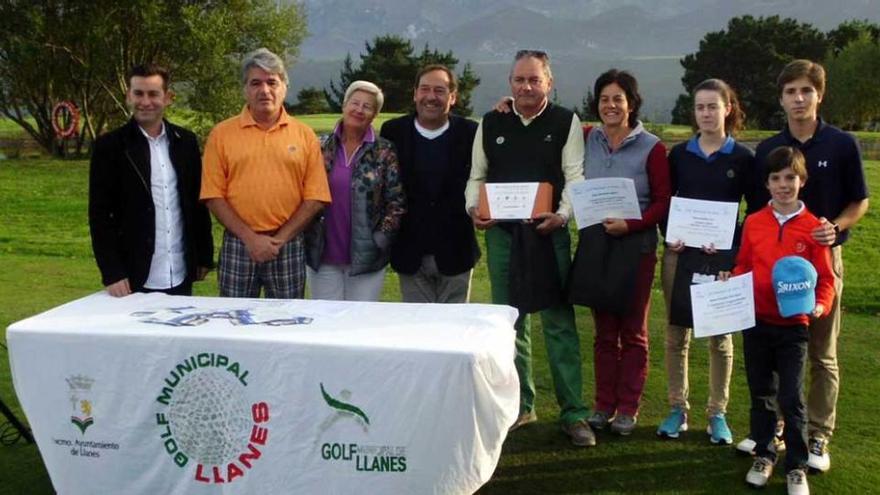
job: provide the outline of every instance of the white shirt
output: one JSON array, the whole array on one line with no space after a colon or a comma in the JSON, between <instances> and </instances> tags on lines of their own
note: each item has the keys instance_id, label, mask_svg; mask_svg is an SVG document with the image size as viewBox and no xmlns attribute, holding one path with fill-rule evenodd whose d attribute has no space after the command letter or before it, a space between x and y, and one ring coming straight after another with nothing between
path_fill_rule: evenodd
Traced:
<instances>
[{"instance_id":1,"label":"white shirt","mask_svg":"<svg viewBox=\"0 0 880 495\"><path fill-rule=\"evenodd\" d=\"M778 212L774 209L772 209L772 201L770 202L773 213L780 225L784 224L785 222L801 213L805 207L803 202L799 200L798 202L799 206L798 210L792 213L788 214L783 214Z\"/></svg>"},{"instance_id":2,"label":"white shirt","mask_svg":"<svg viewBox=\"0 0 880 495\"><path fill-rule=\"evenodd\" d=\"M434 130L428 129L420 125L417 119L413 120L415 128L420 135L425 138L429 140L435 139L443 134L448 129L450 125L448 120L440 127Z\"/></svg>"},{"instance_id":3,"label":"white shirt","mask_svg":"<svg viewBox=\"0 0 880 495\"><path fill-rule=\"evenodd\" d=\"M177 185L177 177L170 158L168 136L163 122L160 134L154 138L138 127L149 142L151 191L154 207L155 223L154 249L149 272L144 288L152 289L168 289L178 286L185 280L186 274L184 255L183 222Z\"/></svg>"}]
</instances>

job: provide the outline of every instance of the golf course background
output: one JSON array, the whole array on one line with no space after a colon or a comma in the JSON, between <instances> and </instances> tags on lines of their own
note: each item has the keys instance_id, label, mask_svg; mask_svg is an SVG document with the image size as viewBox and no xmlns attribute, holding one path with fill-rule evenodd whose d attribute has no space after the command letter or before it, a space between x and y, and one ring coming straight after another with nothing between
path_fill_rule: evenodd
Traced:
<instances>
[{"instance_id":1,"label":"golf course background","mask_svg":"<svg viewBox=\"0 0 880 495\"><path fill-rule=\"evenodd\" d=\"M750 459L736 456L732 447L711 446L705 433L706 417L703 409L707 396L708 353L705 340L692 340L690 362L691 430L676 441L660 441L655 435L656 426L668 412L663 364L665 321L659 282L655 279L650 320L650 369L637 430L628 438L599 435L596 449L572 448L556 423L557 412L538 319L532 320L539 422L510 435L494 478L479 492L488 494L599 493L750 493L743 481ZM23 134L5 120L0 122L0 211L0 343L5 344L5 328L13 322L102 289L91 252L87 219L88 161L47 159L25 143ZM875 205L853 231L845 250L844 322L839 344L841 383L837 432L831 444L832 469L826 474L809 477L813 493L863 494L880 492L880 379L880 248L880 216ZM12 445L0 445L0 494L49 494L54 492L36 446L20 441ZM736 357L728 417L737 440L748 432L748 397L742 361L741 336L735 336ZM592 357L593 325L588 310L576 309L584 367L585 398L592 403L593 380ZM7 351L0 346L0 397L23 420L12 386ZM472 302L490 303L487 267L482 259L474 273ZM880 189L880 161L868 160L865 165L870 189L875 193ZM398 301L400 297L396 276L389 270L383 296L384 301ZM338 116L326 115L303 119L319 131L327 131ZM195 287L196 295L216 296L216 273ZM686 138L689 130L664 126L658 130L667 142ZM784 477L779 473L772 478L768 491L776 494L784 491ZM858 138L875 146L880 140L879 134L859 133ZM771 131L756 131L745 136L747 141L761 139ZM220 230L215 221L215 241L219 248Z\"/></svg>"}]
</instances>

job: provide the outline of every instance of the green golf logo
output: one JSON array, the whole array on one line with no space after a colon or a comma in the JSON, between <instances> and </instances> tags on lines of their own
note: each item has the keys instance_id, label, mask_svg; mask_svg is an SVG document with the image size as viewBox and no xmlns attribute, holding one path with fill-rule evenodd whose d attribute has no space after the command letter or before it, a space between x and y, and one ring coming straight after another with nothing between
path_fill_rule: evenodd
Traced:
<instances>
[{"instance_id":1,"label":"green golf logo","mask_svg":"<svg viewBox=\"0 0 880 495\"><path fill-rule=\"evenodd\" d=\"M331 407L343 413L349 413L361 418L366 425L370 424L369 418L367 416L361 409L353 405L334 398L327 393L322 383L321 382L320 387L322 395L326 403Z\"/></svg>"},{"instance_id":2,"label":"green golf logo","mask_svg":"<svg viewBox=\"0 0 880 495\"><path fill-rule=\"evenodd\" d=\"M359 472L396 473L406 472L407 467L406 446L376 445L366 445L351 441L338 440L322 443L320 447L320 454L323 461L335 462L354 463L355 470ZM347 390L341 390L335 397L328 392L323 383L319 383L320 391L325 403L334 411L320 426L321 434L316 442L316 447L322 437L339 421L343 421L347 418L353 419L362 426L364 436L369 436L370 419L364 410L350 402L351 392Z\"/></svg>"}]
</instances>

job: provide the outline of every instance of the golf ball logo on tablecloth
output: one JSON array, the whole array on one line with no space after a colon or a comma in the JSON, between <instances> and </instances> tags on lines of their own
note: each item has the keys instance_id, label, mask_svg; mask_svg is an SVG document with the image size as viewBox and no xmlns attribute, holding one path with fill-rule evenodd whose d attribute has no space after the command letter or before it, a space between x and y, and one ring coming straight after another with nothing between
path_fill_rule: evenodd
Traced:
<instances>
[{"instance_id":1,"label":"golf ball logo on tablecloth","mask_svg":"<svg viewBox=\"0 0 880 495\"><path fill-rule=\"evenodd\" d=\"M161 443L165 451L179 468L189 468L195 481L203 483L231 483L254 468L254 462L262 457L264 447L268 440L269 404L264 401L253 401L248 393L250 371L226 355L218 353L202 352L188 357L171 368L161 386L159 395L155 399L161 408L155 415Z\"/></svg>"}]
</instances>

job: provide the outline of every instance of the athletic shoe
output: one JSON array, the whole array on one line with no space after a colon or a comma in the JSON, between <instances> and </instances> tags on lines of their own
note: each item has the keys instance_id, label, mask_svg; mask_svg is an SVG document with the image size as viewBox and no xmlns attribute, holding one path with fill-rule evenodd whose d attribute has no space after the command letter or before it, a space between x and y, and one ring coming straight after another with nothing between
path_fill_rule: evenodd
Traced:
<instances>
[{"instance_id":1,"label":"athletic shoe","mask_svg":"<svg viewBox=\"0 0 880 495\"><path fill-rule=\"evenodd\" d=\"M711 444L729 445L733 443L732 435L725 418L724 414L719 413L709 417L709 424L707 427L707 432L710 437Z\"/></svg>"},{"instance_id":2,"label":"athletic shoe","mask_svg":"<svg viewBox=\"0 0 880 495\"><path fill-rule=\"evenodd\" d=\"M607 427L611 419L611 414L603 411L596 410L587 420L588 424L596 431L603 430Z\"/></svg>"},{"instance_id":3,"label":"athletic shoe","mask_svg":"<svg viewBox=\"0 0 880 495\"><path fill-rule=\"evenodd\" d=\"M776 453L780 453L786 450L786 446L784 440L781 435L774 437L773 441Z\"/></svg>"},{"instance_id":4,"label":"athletic shoe","mask_svg":"<svg viewBox=\"0 0 880 495\"><path fill-rule=\"evenodd\" d=\"M750 436L747 436L736 445L736 453L743 455L755 455L755 451L756 443Z\"/></svg>"},{"instance_id":5,"label":"athletic shoe","mask_svg":"<svg viewBox=\"0 0 880 495\"><path fill-rule=\"evenodd\" d=\"M787 473L786 477L787 485L787 493L790 495L809 495L809 488L806 473L803 469L794 469Z\"/></svg>"},{"instance_id":6,"label":"athletic shoe","mask_svg":"<svg viewBox=\"0 0 880 495\"><path fill-rule=\"evenodd\" d=\"M756 458L746 477L746 483L755 488L763 488L767 483L773 471L774 463L771 459L763 457L756 457Z\"/></svg>"},{"instance_id":7,"label":"athletic shoe","mask_svg":"<svg viewBox=\"0 0 880 495\"><path fill-rule=\"evenodd\" d=\"M818 438L809 438L809 455L807 465L812 471L819 472L826 472L830 467L830 458L827 446L827 440Z\"/></svg>"},{"instance_id":8,"label":"athletic shoe","mask_svg":"<svg viewBox=\"0 0 880 495\"><path fill-rule=\"evenodd\" d=\"M512 432L522 427L532 423L537 422L537 414L533 411L530 411L521 413L515 422L509 428L508 432Z\"/></svg>"},{"instance_id":9,"label":"athletic shoe","mask_svg":"<svg viewBox=\"0 0 880 495\"><path fill-rule=\"evenodd\" d=\"M610 427L612 432L625 436L630 435L634 430L636 426L637 420L635 416L621 414L617 414L611 423Z\"/></svg>"},{"instance_id":10,"label":"athletic shoe","mask_svg":"<svg viewBox=\"0 0 880 495\"><path fill-rule=\"evenodd\" d=\"M562 424L561 428L564 433L569 436L572 444L579 447L591 447L596 445L595 435L587 422L583 420L579 420L570 424Z\"/></svg>"},{"instance_id":11,"label":"athletic shoe","mask_svg":"<svg viewBox=\"0 0 880 495\"><path fill-rule=\"evenodd\" d=\"M755 456L756 443L750 436L745 438L737 444L736 449L738 454ZM784 423L781 421L777 423L774 440L775 451L778 453L783 452L786 448L784 440L782 436L783 434Z\"/></svg>"},{"instance_id":12,"label":"athletic shoe","mask_svg":"<svg viewBox=\"0 0 880 495\"><path fill-rule=\"evenodd\" d=\"M680 432L684 432L688 430L687 419L687 412L681 408L677 407L674 407L660 425L657 431L657 435L664 438L676 439L679 438Z\"/></svg>"}]
</instances>

